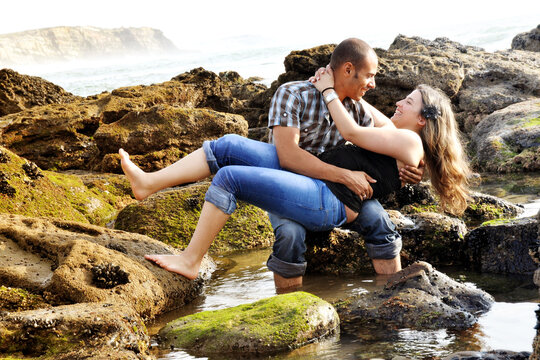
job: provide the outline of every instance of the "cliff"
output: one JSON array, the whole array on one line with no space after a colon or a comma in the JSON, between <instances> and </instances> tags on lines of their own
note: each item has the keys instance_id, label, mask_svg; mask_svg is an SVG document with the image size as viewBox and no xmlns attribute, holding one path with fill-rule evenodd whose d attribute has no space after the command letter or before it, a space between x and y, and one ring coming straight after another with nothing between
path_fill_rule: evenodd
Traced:
<instances>
[{"instance_id":1,"label":"cliff","mask_svg":"<svg viewBox=\"0 0 540 360\"><path fill-rule=\"evenodd\" d=\"M91 27L54 27L43 29L33 30L10 34L0 35L0 68L16 64L41 63L77 59L86 59L123 56L130 55L156 55L173 52L177 50L173 43L163 35L160 30L149 28L128 28L106 29Z\"/></svg>"}]
</instances>

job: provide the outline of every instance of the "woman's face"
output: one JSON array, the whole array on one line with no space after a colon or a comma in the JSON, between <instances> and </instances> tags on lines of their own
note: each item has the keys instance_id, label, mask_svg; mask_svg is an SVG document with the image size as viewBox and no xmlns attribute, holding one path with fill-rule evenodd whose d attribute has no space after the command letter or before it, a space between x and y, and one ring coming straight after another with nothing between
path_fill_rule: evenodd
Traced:
<instances>
[{"instance_id":1,"label":"woman's face","mask_svg":"<svg viewBox=\"0 0 540 360\"><path fill-rule=\"evenodd\" d=\"M420 113L423 107L421 94L419 90L415 90L410 94L406 98L401 100L396 103L397 108L394 114L391 118L392 121L397 128L401 128L414 130L414 128L417 123L421 118Z\"/></svg>"}]
</instances>

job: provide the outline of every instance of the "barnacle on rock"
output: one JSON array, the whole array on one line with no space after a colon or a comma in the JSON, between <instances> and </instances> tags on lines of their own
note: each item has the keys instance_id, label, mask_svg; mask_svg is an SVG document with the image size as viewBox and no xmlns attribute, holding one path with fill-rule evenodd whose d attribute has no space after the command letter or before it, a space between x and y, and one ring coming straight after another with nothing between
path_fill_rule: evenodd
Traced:
<instances>
[{"instance_id":1,"label":"barnacle on rock","mask_svg":"<svg viewBox=\"0 0 540 360\"><path fill-rule=\"evenodd\" d=\"M129 274L122 270L118 265L108 264L102 264L91 267L92 277L92 281L97 287L102 288L108 289L113 288L119 285L125 284L129 282Z\"/></svg>"}]
</instances>

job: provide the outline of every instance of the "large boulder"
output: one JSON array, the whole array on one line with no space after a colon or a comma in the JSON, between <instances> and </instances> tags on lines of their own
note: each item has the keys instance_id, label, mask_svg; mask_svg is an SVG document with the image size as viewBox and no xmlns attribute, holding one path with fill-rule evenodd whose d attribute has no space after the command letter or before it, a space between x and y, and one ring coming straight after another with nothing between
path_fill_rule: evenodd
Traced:
<instances>
[{"instance_id":1,"label":"large boulder","mask_svg":"<svg viewBox=\"0 0 540 360\"><path fill-rule=\"evenodd\" d=\"M295 292L260 300L254 303L241 305L231 308L213 311L206 311L180 318L170 323L159 332L165 346L181 347L194 354L206 356L229 354L227 355L247 356L266 355L299 347L314 340L337 333L339 329L339 319L335 310L329 303L313 295L303 292Z\"/></svg>"},{"instance_id":2,"label":"large boulder","mask_svg":"<svg viewBox=\"0 0 540 360\"><path fill-rule=\"evenodd\" d=\"M475 124L488 114L513 104L540 96L540 71L538 66L539 54L513 51L490 53L476 47L465 46L445 38L439 38L431 41L416 37L411 38L401 35L396 38L387 51L377 49L380 61L380 68L377 77L377 88L367 93L365 99L387 115L391 115L395 109L395 102L409 94L420 82L441 88L453 101L458 118L464 124L467 131L473 130Z\"/></svg>"},{"instance_id":3,"label":"large boulder","mask_svg":"<svg viewBox=\"0 0 540 360\"><path fill-rule=\"evenodd\" d=\"M0 215L0 282L5 285L25 289L37 294L45 294L48 302L53 305L93 302L105 302L132 307L144 319L150 319L164 312L181 306L189 302L199 295L205 280L209 278L214 266L209 258L204 259L200 275L194 282L178 275L167 271L144 259L144 254L177 254L177 250L158 241L142 235L123 232L75 222L34 218L12 215Z\"/></svg>"},{"instance_id":4,"label":"large boulder","mask_svg":"<svg viewBox=\"0 0 540 360\"><path fill-rule=\"evenodd\" d=\"M98 225L104 225L113 220L118 212L117 202L124 203L135 201L129 195L121 192L100 191L95 188L88 188L76 175L59 173L48 171L43 171L33 163L27 161L4 148L0 147L0 193L3 197L0 203L0 213L5 213L56 218L90 223Z\"/></svg>"},{"instance_id":5,"label":"large boulder","mask_svg":"<svg viewBox=\"0 0 540 360\"><path fill-rule=\"evenodd\" d=\"M247 135L247 123L241 115L231 115L250 113L245 104L250 97L246 81L238 78L235 86L244 87L243 100L236 99L232 94L233 80L222 81L218 75L203 69L196 69L191 72L179 75L172 80L160 84L127 87L64 104L54 104L39 106L0 118L0 128L3 145L18 154L34 162L42 168L59 170L78 169L105 171L121 171L116 153L120 146L136 147L136 154L142 157L144 168L150 170L150 163L160 167L168 165L200 145L203 140L218 137L228 133ZM252 92L254 96L262 90L255 86Z\"/></svg>"},{"instance_id":6,"label":"large boulder","mask_svg":"<svg viewBox=\"0 0 540 360\"><path fill-rule=\"evenodd\" d=\"M540 97L513 105L493 113L480 122L476 127L471 136L470 148L475 155L474 162L477 168L484 171L501 172L540 171Z\"/></svg>"},{"instance_id":7,"label":"large boulder","mask_svg":"<svg viewBox=\"0 0 540 360\"><path fill-rule=\"evenodd\" d=\"M354 231L337 228L327 232L308 232L306 235L306 248L305 257L307 264L306 272L339 275L353 275L365 273L373 273L373 269L371 260L367 254L364 240L362 236Z\"/></svg>"},{"instance_id":8,"label":"large boulder","mask_svg":"<svg viewBox=\"0 0 540 360\"><path fill-rule=\"evenodd\" d=\"M60 87L39 77L22 75L10 69L0 69L0 117L10 114L15 113L37 106L49 104L53 104L70 103L80 98L69 93Z\"/></svg>"},{"instance_id":9,"label":"large boulder","mask_svg":"<svg viewBox=\"0 0 540 360\"><path fill-rule=\"evenodd\" d=\"M366 325L375 324L390 328L438 329L442 328L460 330L471 327L477 320L477 316L488 311L494 300L492 296L472 286L456 282L444 274L435 270L430 264L423 262L418 262L391 276L383 290L357 295L334 304L340 317L342 332L353 334Z\"/></svg>"},{"instance_id":10,"label":"large boulder","mask_svg":"<svg viewBox=\"0 0 540 360\"><path fill-rule=\"evenodd\" d=\"M534 217L511 220L497 220L491 221L469 232L465 237L467 252L471 266L483 272L514 274L532 274L537 268L537 266L529 254L529 249L538 245L538 220Z\"/></svg>"},{"instance_id":11,"label":"large boulder","mask_svg":"<svg viewBox=\"0 0 540 360\"><path fill-rule=\"evenodd\" d=\"M111 359L148 360L153 359L148 352L150 340L145 326L141 318L133 308L118 304L114 305L109 303L85 303L81 304L59 306L54 308L34 310L4 314L0 319L0 354L17 356L22 353L33 358L62 360L81 359Z\"/></svg>"},{"instance_id":12,"label":"large boulder","mask_svg":"<svg viewBox=\"0 0 540 360\"><path fill-rule=\"evenodd\" d=\"M157 170L153 153L170 149L175 149L185 154L190 153L201 147L204 140L217 138L226 134L232 134L247 135L247 124L242 116L225 113L220 113L212 110L177 108L164 105L159 105L143 111L131 112L114 123L101 125L94 135L94 139L102 154L113 154L117 157L118 148L123 148L133 156L133 161L137 163L145 170ZM166 159L168 164L178 160L180 154L175 154L174 158Z\"/></svg>"},{"instance_id":13,"label":"large boulder","mask_svg":"<svg viewBox=\"0 0 540 360\"><path fill-rule=\"evenodd\" d=\"M427 261L438 266L447 265L460 265L465 263L465 245L464 238L468 231L464 222L458 219L441 214L432 212L426 212L407 216L412 222L412 224L398 225L398 230L402 237L403 247L401 254L403 263L407 265L419 260Z\"/></svg>"},{"instance_id":14,"label":"large boulder","mask_svg":"<svg viewBox=\"0 0 540 360\"><path fill-rule=\"evenodd\" d=\"M522 206L514 204L498 197L474 191L470 191L468 205L461 217L467 225L472 227L477 226L483 222L490 220L516 217L524 211ZM381 204L386 208L399 211L404 214L413 214L425 212L436 212L440 210L438 206L437 196L433 193L429 182L422 182L414 185L406 184L404 187L380 200ZM532 183L533 192L536 186ZM514 191L519 192L516 185ZM529 181L527 184L531 185Z\"/></svg>"},{"instance_id":15,"label":"large boulder","mask_svg":"<svg viewBox=\"0 0 540 360\"><path fill-rule=\"evenodd\" d=\"M143 201L126 206L118 215L114 227L118 229L146 235L179 248L185 248L191 239L199 218L205 195L209 185L208 183L199 183L154 194ZM223 253L239 250L261 248L270 246L274 238L273 232L266 212L256 207L239 201L237 208L211 245L210 250L213 254Z\"/></svg>"},{"instance_id":16,"label":"large boulder","mask_svg":"<svg viewBox=\"0 0 540 360\"><path fill-rule=\"evenodd\" d=\"M306 80L315 73L318 68L323 67L329 64L331 55L336 46L334 43L329 45L323 45L307 49L293 51L286 56L284 61L285 73L280 74L277 80L272 83L271 87L257 97L253 100L257 105L263 108L260 117L256 123L250 123L250 127L257 127L266 128L268 124L268 111L270 107L271 98L279 86L287 82ZM262 135L257 138L264 137L264 131Z\"/></svg>"},{"instance_id":17,"label":"large boulder","mask_svg":"<svg viewBox=\"0 0 540 360\"><path fill-rule=\"evenodd\" d=\"M540 52L540 24L535 28L528 32L521 33L515 36L512 41L511 48L515 50L524 50L529 51Z\"/></svg>"},{"instance_id":18,"label":"large boulder","mask_svg":"<svg viewBox=\"0 0 540 360\"><path fill-rule=\"evenodd\" d=\"M467 232L467 228L461 220L444 215L430 212L408 215L406 219L398 212L391 211L391 219L395 224L402 237L402 248L401 255L403 263L407 265L419 260L429 261L437 265L461 265L467 262L463 238ZM307 233L306 238L307 251L305 255L308 272L338 275L351 275L373 272L371 261L366 252L366 247L362 235L354 231L337 228L329 232ZM453 251L449 252L450 247Z\"/></svg>"}]
</instances>

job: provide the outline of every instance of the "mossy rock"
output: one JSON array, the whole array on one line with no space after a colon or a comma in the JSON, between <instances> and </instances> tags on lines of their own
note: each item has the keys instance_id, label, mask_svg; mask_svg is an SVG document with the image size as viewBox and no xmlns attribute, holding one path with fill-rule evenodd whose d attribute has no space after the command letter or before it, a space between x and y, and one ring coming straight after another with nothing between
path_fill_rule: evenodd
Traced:
<instances>
[{"instance_id":1,"label":"mossy rock","mask_svg":"<svg viewBox=\"0 0 540 360\"><path fill-rule=\"evenodd\" d=\"M146 327L140 317L131 307L106 303L92 304L91 303L60 306L50 309L33 310L17 313L8 313L0 318L0 354L17 357L24 354L24 358L31 356L44 360L93 359L145 359L149 357L137 357L137 354L146 354L149 346L149 338Z\"/></svg>"},{"instance_id":2,"label":"mossy rock","mask_svg":"<svg viewBox=\"0 0 540 360\"><path fill-rule=\"evenodd\" d=\"M269 354L298 347L322 337L334 334L339 330L339 319L335 310L329 303L311 294L303 292L295 292L264 299L250 304L246 304L227 309L212 311L206 311L180 318L170 323L160 331L160 335L164 340L164 345L182 348L194 353L207 355L228 353L233 354Z\"/></svg>"},{"instance_id":3,"label":"mossy rock","mask_svg":"<svg viewBox=\"0 0 540 360\"><path fill-rule=\"evenodd\" d=\"M24 289L0 286L0 311L7 311L14 312L37 309L40 308L50 307L40 295L36 295L31 293Z\"/></svg>"},{"instance_id":4,"label":"mossy rock","mask_svg":"<svg viewBox=\"0 0 540 360\"><path fill-rule=\"evenodd\" d=\"M3 148L0 148L0 212L36 217L56 218L100 225L104 225L115 217L117 210L110 204L115 202L109 195L106 200L98 190L88 189L78 177L72 175L40 170L37 166Z\"/></svg>"},{"instance_id":5,"label":"mossy rock","mask_svg":"<svg viewBox=\"0 0 540 360\"><path fill-rule=\"evenodd\" d=\"M196 227L209 183L203 183L186 186L158 193L141 202L129 205L120 212L115 223L116 229L143 234L178 248L186 248ZM254 206L239 201L237 208L212 244L210 251L215 255L237 250L269 247L273 240L273 232L266 212Z\"/></svg>"}]
</instances>

